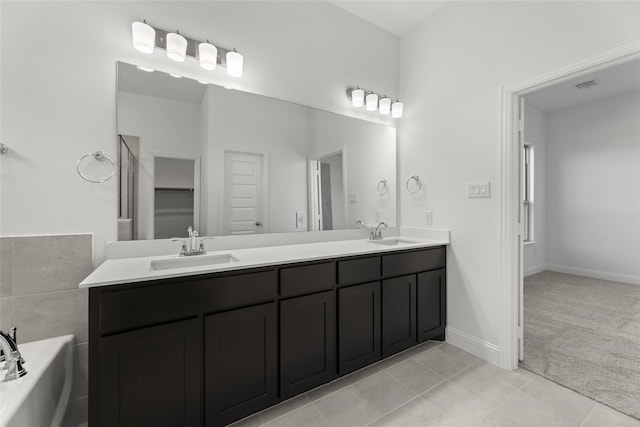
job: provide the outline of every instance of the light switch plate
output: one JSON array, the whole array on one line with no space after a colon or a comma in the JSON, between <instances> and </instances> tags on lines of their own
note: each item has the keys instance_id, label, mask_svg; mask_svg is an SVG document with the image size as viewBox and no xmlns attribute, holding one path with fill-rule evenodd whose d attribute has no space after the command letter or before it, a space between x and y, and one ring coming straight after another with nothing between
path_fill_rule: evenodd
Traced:
<instances>
[{"instance_id":1,"label":"light switch plate","mask_svg":"<svg viewBox=\"0 0 640 427\"><path fill-rule=\"evenodd\" d=\"M480 182L475 182L467 183L467 198L487 198L491 197L490 181L484 181Z\"/></svg>"},{"instance_id":2,"label":"light switch plate","mask_svg":"<svg viewBox=\"0 0 640 427\"><path fill-rule=\"evenodd\" d=\"M305 229L306 231L307 225L306 212L296 212L296 229Z\"/></svg>"}]
</instances>

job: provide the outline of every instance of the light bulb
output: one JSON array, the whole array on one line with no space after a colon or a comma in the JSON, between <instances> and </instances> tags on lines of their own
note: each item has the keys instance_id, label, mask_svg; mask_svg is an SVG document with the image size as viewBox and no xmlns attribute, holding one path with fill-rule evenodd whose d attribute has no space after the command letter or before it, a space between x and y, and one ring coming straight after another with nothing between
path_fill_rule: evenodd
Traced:
<instances>
[{"instance_id":1,"label":"light bulb","mask_svg":"<svg viewBox=\"0 0 640 427\"><path fill-rule=\"evenodd\" d=\"M353 107L357 107L355 108L362 107L364 104L364 90L363 90L358 87L357 87L351 91L351 98Z\"/></svg>"},{"instance_id":2,"label":"light bulb","mask_svg":"<svg viewBox=\"0 0 640 427\"><path fill-rule=\"evenodd\" d=\"M389 114L390 113L391 105L391 99L387 97L382 97L379 101L380 114L385 115Z\"/></svg>"},{"instance_id":3,"label":"light bulb","mask_svg":"<svg viewBox=\"0 0 640 427\"><path fill-rule=\"evenodd\" d=\"M369 111L375 111L377 108L378 99L378 95L374 93L370 93L365 96L366 101L366 110Z\"/></svg>"},{"instance_id":4,"label":"light bulb","mask_svg":"<svg viewBox=\"0 0 640 427\"><path fill-rule=\"evenodd\" d=\"M171 73L169 73L170 76L176 78L182 78L182 76L177 74Z\"/></svg>"},{"instance_id":5,"label":"light bulb","mask_svg":"<svg viewBox=\"0 0 640 427\"><path fill-rule=\"evenodd\" d=\"M403 103L396 100L392 103L391 108L391 114L393 118L398 118L402 117L403 113Z\"/></svg>"},{"instance_id":6,"label":"light bulb","mask_svg":"<svg viewBox=\"0 0 640 427\"><path fill-rule=\"evenodd\" d=\"M183 36L176 32L177 33L168 33L166 37L166 42L167 56L171 59L177 62L184 62L186 54L187 44L187 40Z\"/></svg>"},{"instance_id":7,"label":"light bulb","mask_svg":"<svg viewBox=\"0 0 640 427\"><path fill-rule=\"evenodd\" d=\"M235 50L227 52L226 57L227 71L228 75L235 77L241 77L243 72L243 56Z\"/></svg>"},{"instance_id":8,"label":"light bulb","mask_svg":"<svg viewBox=\"0 0 640 427\"><path fill-rule=\"evenodd\" d=\"M143 53L149 54L153 53L155 45L155 30L149 25L144 22L132 22L132 35L133 47L137 50Z\"/></svg>"},{"instance_id":9,"label":"light bulb","mask_svg":"<svg viewBox=\"0 0 640 427\"><path fill-rule=\"evenodd\" d=\"M198 82L204 85L208 85L209 83L209 82L202 80L197 80Z\"/></svg>"},{"instance_id":10,"label":"light bulb","mask_svg":"<svg viewBox=\"0 0 640 427\"><path fill-rule=\"evenodd\" d=\"M198 49L198 53L199 57L200 65L203 69L210 70L216 70L218 52L216 47L212 44L207 42L199 43Z\"/></svg>"},{"instance_id":11,"label":"light bulb","mask_svg":"<svg viewBox=\"0 0 640 427\"><path fill-rule=\"evenodd\" d=\"M137 66L138 69L143 71L146 72L154 72L154 69L149 67L141 66Z\"/></svg>"}]
</instances>

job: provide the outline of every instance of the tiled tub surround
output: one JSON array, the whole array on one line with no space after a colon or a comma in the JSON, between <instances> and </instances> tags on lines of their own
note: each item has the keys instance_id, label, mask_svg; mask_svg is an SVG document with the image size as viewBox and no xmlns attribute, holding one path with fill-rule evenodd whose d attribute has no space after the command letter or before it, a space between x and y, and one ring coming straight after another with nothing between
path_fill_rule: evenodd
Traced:
<instances>
[{"instance_id":1,"label":"tiled tub surround","mask_svg":"<svg viewBox=\"0 0 640 427\"><path fill-rule=\"evenodd\" d=\"M0 237L0 327L6 329L13 325L17 326L18 344L42 339L71 334L75 336L74 352L75 380L70 411L76 411L79 422L87 420L88 369L88 321L87 290L77 288L80 281L92 271L92 234L75 234L68 235L26 236Z\"/></svg>"}]
</instances>

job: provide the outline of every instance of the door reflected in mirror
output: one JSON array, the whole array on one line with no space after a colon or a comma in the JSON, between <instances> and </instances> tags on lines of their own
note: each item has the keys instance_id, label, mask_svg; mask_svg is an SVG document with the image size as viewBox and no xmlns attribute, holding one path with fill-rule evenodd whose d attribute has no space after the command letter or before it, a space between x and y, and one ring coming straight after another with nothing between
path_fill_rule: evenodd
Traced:
<instances>
[{"instance_id":1,"label":"door reflected in mirror","mask_svg":"<svg viewBox=\"0 0 640 427\"><path fill-rule=\"evenodd\" d=\"M276 99L198 82L187 78L175 78L163 72L145 72L130 64L118 63L117 100L117 127L120 140L135 141L132 159L124 161L121 146L119 240L184 237L190 224L203 236L329 230L357 228L356 221L360 220L368 224L381 221L396 225L396 129L392 126L348 117ZM389 191L381 195L376 187L381 180L387 180ZM180 181L187 175L192 181Z\"/></svg>"}]
</instances>

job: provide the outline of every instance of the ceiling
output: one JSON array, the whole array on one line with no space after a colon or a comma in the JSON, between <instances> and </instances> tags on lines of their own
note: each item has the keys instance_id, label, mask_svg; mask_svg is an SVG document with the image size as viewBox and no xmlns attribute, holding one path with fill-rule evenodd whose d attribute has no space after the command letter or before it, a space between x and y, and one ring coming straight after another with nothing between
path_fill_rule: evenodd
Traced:
<instances>
[{"instance_id":1,"label":"ceiling","mask_svg":"<svg viewBox=\"0 0 640 427\"><path fill-rule=\"evenodd\" d=\"M327 0L336 6L396 36L401 37L407 33L416 26L424 21L447 3L448 1L414 0L410 1L404 0L353 0L349 1L331 0Z\"/></svg>"},{"instance_id":2,"label":"ceiling","mask_svg":"<svg viewBox=\"0 0 640 427\"><path fill-rule=\"evenodd\" d=\"M546 88L536 91L524 97L526 103L543 112L550 112L598 100L607 97L619 95L631 91L640 90L640 59L639 59L602 70ZM592 80L594 80L596 84L586 88L579 89L574 85Z\"/></svg>"}]
</instances>

